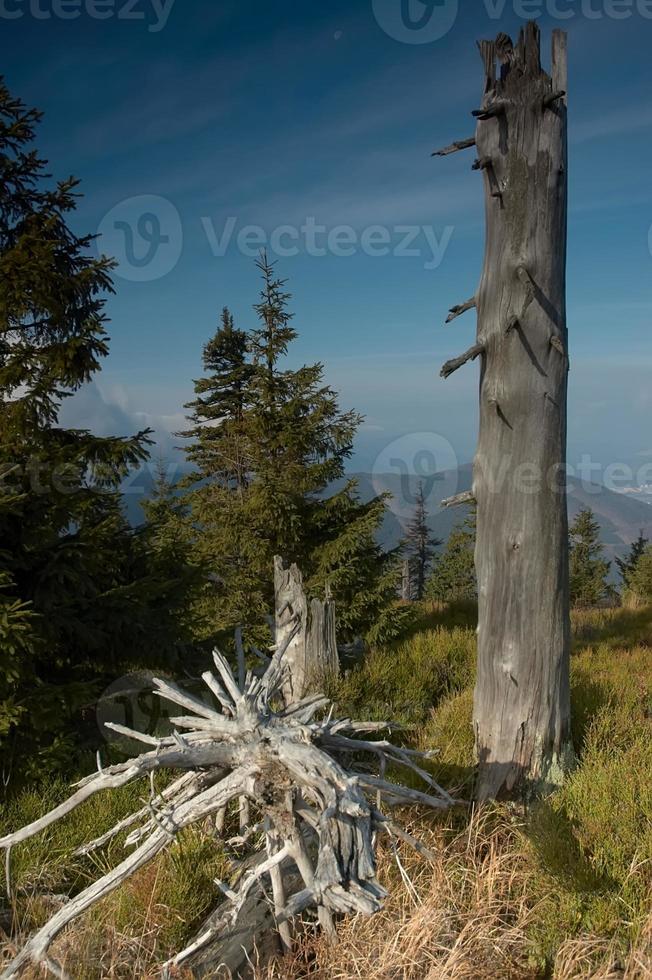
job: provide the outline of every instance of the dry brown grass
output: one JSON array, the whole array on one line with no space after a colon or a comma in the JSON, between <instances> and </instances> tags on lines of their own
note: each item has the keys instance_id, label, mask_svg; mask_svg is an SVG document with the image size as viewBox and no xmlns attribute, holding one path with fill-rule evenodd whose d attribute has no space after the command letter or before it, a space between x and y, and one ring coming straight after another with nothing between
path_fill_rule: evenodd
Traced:
<instances>
[{"instance_id":1,"label":"dry brown grass","mask_svg":"<svg viewBox=\"0 0 652 980\"><path fill-rule=\"evenodd\" d=\"M340 943L333 948L323 938L307 933L294 956L257 973L256 980L465 980L531 980L548 975L561 980L641 980L652 977L652 915L624 961L609 938L585 934L563 941L555 958L554 973L546 973L542 963L533 958L532 934L544 902L556 899L541 893L541 880L517 809L487 807L472 813L465 828L455 827L454 820L424 823L422 816L412 829L433 850L434 860L429 863L401 845L398 854L407 879L403 878L392 849L384 845L380 852L381 878L391 893L384 910L374 918L356 917L340 924ZM163 935L169 928L169 908L161 906L161 869L153 867L142 872L114 898L65 933L52 952L76 980L154 980L160 976L160 964L171 951ZM24 974L26 980L40 980L44 974L34 968ZM25 922L41 917L45 910L31 908ZM13 944L5 943L0 963L14 952ZM134 912L128 931L115 925ZM190 974L178 971L176 980L190 980Z\"/></svg>"},{"instance_id":2,"label":"dry brown grass","mask_svg":"<svg viewBox=\"0 0 652 980\"><path fill-rule=\"evenodd\" d=\"M358 917L340 925L338 946L333 947L321 936L304 941L294 957L289 957L256 974L256 980L415 980L532 980L549 976L559 980L648 980L652 975L652 916L625 960L613 939L586 934L562 942L552 967L536 955L532 935L544 903L555 903L556 895L542 891L542 881L517 810L492 808L475 811L465 829L456 833L450 828L418 825L419 835L435 853L432 864L400 848L400 858L411 883L403 881L391 848L383 848L380 860L383 881L391 891L384 911L372 919Z\"/></svg>"},{"instance_id":3,"label":"dry brown grass","mask_svg":"<svg viewBox=\"0 0 652 980\"><path fill-rule=\"evenodd\" d=\"M382 848L380 861L382 877L391 894L383 911L372 919L356 918L341 924L339 944L334 948L320 938L305 943L295 958L278 963L260 977L298 980L308 976L327 980L395 980L429 980L433 978L464 980L497 980L538 976L528 960L527 928L533 911L529 898L529 869L516 826L505 811L498 820L495 810L477 811L463 831L419 824L418 833L435 854L431 863L400 847L399 856L411 884L402 881L396 859L390 848Z\"/></svg>"},{"instance_id":4,"label":"dry brown grass","mask_svg":"<svg viewBox=\"0 0 652 980\"><path fill-rule=\"evenodd\" d=\"M625 959L615 953L611 942L603 937L583 936L568 940L562 944L556 957L554 977L558 980L579 980L587 977L593 980L648 980L652 975L652 913L637 942L632 948Z\"/></svg>"},{"instance_id":5,"label":"dry brown grass","mask_svg":"<svg viewBox=\"0 0 652 980\"><path fill-rule=\"evenodd\" d=\"M52 947L51 956L76 980L97 980L102 977L117 980L154 980L161 976L161 963L175 951L165 940L165 933L169 927L170 909L157 902L160 894L160 867L153 866L143 870L113 898L104 901L93 914L88 914L64 932ZM46 909L41 898L33 898L21 905L21 918L14 922L13 938L0 943L0 967L12 958L26 939L34 922L44 920L46 912L53 912L52 906ZM25 980L43 980L44 972L37 967L28 967L22 975ZM121 912L131 912L134 918L127 929L123 926ZM190 980L191 974L177 971L174 980Z\"/></svg>"},{"instance_id":6,"label":"dry brown grass","mask_svg":"<svg viewBox=\"0 0 652 980\"><path fill-rule=\"evenodd\" d=\"M573 661L573 700L576 742L581 764L562 789L526 816L515 808L490 806L437 819L414 813L412 832L435 853L431 864L400 845L399 856L411 883L403 881L392 849L382 845L379 855L381 877L390 894L384 910L372 920L359 917L339 924L340 943L334 948L307 928L294 956L258 972L257 980L509 980L551 977L557 980L642 980L652 978L652 728L652 677L651 673L652 609L581 611L574 615L576 652ZM153 980L160 975L161 963L189 938L214 900L213 877L224 877L217 856L198 838L139 875L89 916L64 933L53 951L76 980ZM440 749L432 769L447 786L464 787L472 770L471 679L465 670L474 636L457 625L457 630L431 629L388 657L373 656L347 684L346 693L380 711L401 707L414 723L413 740L418 747ZM96 828L97 812L80 813L78 821L58 838L32 842L25 855L14 854L14 876L26 891L73 891L82 885L81 872L67 876L62 870L72 849L124 814L110 809ZM22 919L14 943L42 921L47 910L34 898L29 906L19 903ZM33 818L41 801L32 799L4 817L14 826ZM440 685L442 662L455 683ZM14 949L8 942L0 952L0 965ZM437 691L444 699L430 712ZM43 976L34 970L28 980Z\"/></svg>"},{"instance_id":7,"label":"dry brown grass","mask_svg":"<svg viewBox=\"0 0 652 980\"><path fill-rule=\"evenodd\" d=\"M553 974L534 954L533 933L540 922L543 905L557 900L545 890L529 841L522 814L517 808L489 806L470 812L466 823L462 814L444 819L416 817L412 829L434 854L429 862L402 845L398 849L400 864L390 846L382 845L379 855L381 879L391 894L383 911L373 918L356 917L341 923L337 947L307 931L295 955L256 973L256 980L466 980L529 980L550 975L561 980L641 980L652 977L652 916L624 962L609 937L582 934L563 941L556 954ZM160 964L173 952L169 942L170 908L161 902L163 866L144 869L116 895L102 904L95 916L87 916L61 936L52 953L76 980L154 980L160 976ZM41 917L46 909L25 909L25 924ZM0 952L0 964L16 950L8 942ZM36 969L26 971L25 980L38 980L44 975ZM190 980L190 973L177 972L176 980ZM19 923L17 939L25 939Z\"/></svg>"}]
</instances>

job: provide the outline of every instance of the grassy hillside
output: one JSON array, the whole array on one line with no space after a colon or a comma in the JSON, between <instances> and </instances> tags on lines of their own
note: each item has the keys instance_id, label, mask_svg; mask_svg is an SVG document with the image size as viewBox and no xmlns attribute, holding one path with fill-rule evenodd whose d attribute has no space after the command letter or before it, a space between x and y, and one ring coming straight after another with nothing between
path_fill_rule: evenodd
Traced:
<instances>
[{"instance_id":1,"label":"grassy hillside","mask_svg":"<svg viewBox=\"0 0 652 980\"><path fill-rule=\"evenodd\" d=\"M574 739L579 765L560 791L526 811L516 807L486 806L440 820L413 817L413 832L425 838L437 857L431 866L401 848L402 874L391 851L384 851L383 870L392 896L383 914L372 920L355 920L343 926L341 945L334 951L317 941L294 965L278 971L278 977L303 976L309 958L312 977L424 978L649 977L652 971L652 610L581 612L574 617L575 648L572 671ZM396 688L386 683L393 659L385 652L376 654L343 682L343 694L360 708L367 699L372 716L389 707L414 726L413 743L440 751L432 770L446 785L468 788L473 770L471 718L473 631L442 626L435 611L429 628L397 650L392 672ZM439 699L436 709L423 711L429 694Z\"/></svg>"},{"instance_id":2,"label":"grassy hillside","mask_svg":"<svg viewBox=\"0 0 652 980\"><path fill-rule=\"evenodd\" d=\"M377 918L342 923L340 945L334 950L317 937L307 936L295 958L259 976L422 980L426 978L649 977L652 967L652 609L584 612L575 615L572 684L577 768L560 791L527 810L511 806L466 807L444 818L413 811L404 817L436 854L432 864L399 846L400 864L390 847L381 849L381 872L392 893L385 910ZM466 795L473 772L471 716L475 639L473 609L463 607L451 610L425 609L415 634L395 649L375 651L343 678L334 694L342 710L371 718L394 718L409 727L405 737L412 745L439 751L430 765L437 778ZM82 921L61 938L55 950L75 979L157 977L157 965L180 943L189 938L215 901L214 879L226 873L220 848L213 840L195 833L185 835L171 851L104 902L99 913ZM14 899L0 915L5 934L3 956L67 894L78 890L101 866L120 859L120 842L95 860L70 858L75 845L102 832L131 808L143 785L95 800L45 835L12 852ZM65 794L65 786L54 783L24 794L0 810L0 834L33 818Z\"/></svg>"}]
</instances>

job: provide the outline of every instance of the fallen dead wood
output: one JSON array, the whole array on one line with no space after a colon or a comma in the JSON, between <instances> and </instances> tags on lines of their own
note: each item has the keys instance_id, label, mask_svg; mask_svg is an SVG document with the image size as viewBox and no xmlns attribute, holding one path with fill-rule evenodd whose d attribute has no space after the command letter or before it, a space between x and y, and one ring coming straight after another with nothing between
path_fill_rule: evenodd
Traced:
<instances>
[{"instance_id":1,"label":"fallen dead wood","mask_svg":"<svg viewBox=\"0 0 652 980\"><path fill-rule=\"evenodd\" d=\"M181 830L212 817L215 827L224 828L224 810L232 805L248 815L239 840L253 847L256 858L235 881L216 883L227 898L213 922L195 941L166 964L165 970L199 961L210 944L212 966L228 957L246 924L272 920L285 949L292 945L291 922L312 908L323 930L334 936L334 916L351 913L372 914L381 908L386 894L376 877L375 840L380 832L415 843L382 812L389 806L418 804L443 811L456 803L420 765L420 754L373 738L372 734L390 729L390 724L334 719L328 698L314 694L286 707L283 698L289 666L285 655L294 633L288 633L261 677L240 669L240 685L223 655L214 652L215 671L202 676L215 702L202 701L167 681L155 680L157 694L185 711L171 721L175 728L172 736L157 738L114 725L113 729L147 744L149 752L84 778L68 801L30 825L0 840L0 847L6 850L42 831L95 794L145 777L151 781L147 805L80 850L83 854L100 848L116 835L127 830L125 859L65 904L28 941L2 974L3 980L16 976L30 963L45 967L53 975L65 978L65 971L49 956L52 943L67 926L173 843ZM424 782L423 793L386 780L388 766L405 768ZM156 791L155 775L158 770L180 770L183 774L162 793ZM379 776L374 776L368 760L377 760ZM267 904L261 919L262 896Z\"/></svg>"}]
</instances>

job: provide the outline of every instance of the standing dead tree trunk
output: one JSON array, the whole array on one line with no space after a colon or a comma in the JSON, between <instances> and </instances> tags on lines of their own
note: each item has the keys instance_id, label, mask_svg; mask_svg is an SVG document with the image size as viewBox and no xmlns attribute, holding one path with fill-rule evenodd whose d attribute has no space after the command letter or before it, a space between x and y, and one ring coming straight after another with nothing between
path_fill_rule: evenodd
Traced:
<instances>
[{"instance_id":1,"label":"standing dead tree trunk","mask_svg":"<svg viewBox=\"0 0 652 980\"><path fill-rule=\"evenodd\" d=\"M410 602L412 598L412 588L410 563L409 559L404 559L402 567L401 599L406 602Z\"/></svg>"},{"instance_id":2,"label":"standing dead tree trunk","mask_svg":"<svg viewBox=\"0 0 652 980\"><path fill-rule=\"evenodd\" d=\"M477 308L477 341L466 354L447 363L441 372L444 378L470 360L481 356L479 445L474 467L473 495L477 502L477 566L479 599L478 679L475 696L474 723L479 770L477 794L480 799L510 794L517 788L557 782L570 753L568 535L565 484L568 352L565 294L567 225L567 35L560 30L553 33L552 78L541 68L539 27L529 22L516 45L505 35L478 43L486 71L482 107L472 114L478 119L476 138L459 144L460 149L476 145L478 158L473 168L483 173L486 198L486 249L483 275L475 298L452 309L449 322L468 309Z\"/></svg>"},{"instance_id":3,"label":"standing dead tree trunk","mask_svg":"<svg viewBox=\"0 0 652 980\"><path fill-rule=\"evenodd\" d=\"M276 556L274 566L276 643L287 646L285 658L288 670L283 692L286 704L299 700L311 692L324 689L339 672L339 661L336 641L335 606L328 596L324 602L316 599L308 600L304 590L301 572L295 564L286 570L282 558Z\"/></svg>"}]
</instances>

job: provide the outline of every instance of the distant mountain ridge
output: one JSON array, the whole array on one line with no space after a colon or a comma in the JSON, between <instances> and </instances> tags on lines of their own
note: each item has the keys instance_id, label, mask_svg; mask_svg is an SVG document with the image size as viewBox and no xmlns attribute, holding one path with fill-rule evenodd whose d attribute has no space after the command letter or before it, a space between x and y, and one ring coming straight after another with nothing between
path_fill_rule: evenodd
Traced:
<instances>
[{"instance_id":1,"label":"distant mountain ridge","mask_svg":"<svg viewBox=\"0 0 652 980\"><path fill-rule=\"evenodd\" d=\"M652 541L652 506L629 495L616 493L600 484L569 478L568 509L571 523L583 507L589 507L595 514L601 528L601 537L608 561L624 555L641 530ZM415 475L354 473L349 476L358 480L361 497L366 500L381 492L389 492L393 498L389 503L389 510L382 529L382 542L385 547L394 547L402 538L413 510L417 489L421 478ZM468 512L468 507L459 507L443 510L439 506L442 499L472 489L472 465L468 464L456 470L440 474L427 490L427 505L429 513L429 525L434 535L445 541L456 523L463 521Z\"/></svg>"},{"instance_id":2,"label":"distant mountain ridge","mask_svg":"<svg viewBox=\"0 0 652 980\"><path fill-rule=\"evenodd\" d=\"M601 528L601 536L607 557L611 562L625 554L641 530L652 540L652 506L631 495L615 493L602 485L569 478L569 520L573 520L581 508L587 506L593 510ZM414 474L358 472L348 474L333 484L333 490L339 489L349 479L357 479L361 498L366 501L385 491L392 495L381 531L381 542L385 548L395 547L403 537L413 511L420 477ZM434 535L443 541L447 539L454 525L464 520L469 508L461 507L444 510L440 508L441 500L472 488L472 465L467 464L454 471L447 471L425 480L429 525ZM152 493L153 476L149 469L143 469L131 479L123 489L127 517L133 526L141 524L144 519L141 503ZM177 474L179 478L187 471L187 467L178 467Z\"/></svg>"}]
</instances>

